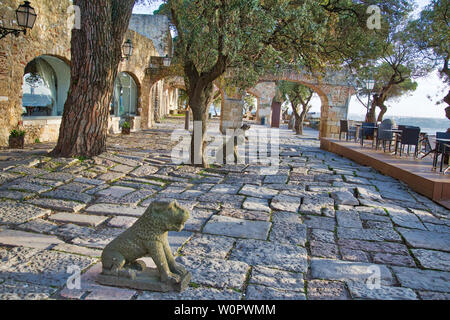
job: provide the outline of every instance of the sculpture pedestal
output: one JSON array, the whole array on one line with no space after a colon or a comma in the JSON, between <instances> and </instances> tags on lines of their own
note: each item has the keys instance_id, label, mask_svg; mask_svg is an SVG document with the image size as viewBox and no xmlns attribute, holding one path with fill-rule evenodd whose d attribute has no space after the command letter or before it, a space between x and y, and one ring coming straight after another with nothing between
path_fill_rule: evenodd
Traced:
<instances>
[{"instance_id":1,"label":"sculpture pedestal","mask_svg":"<svg viewBox=\"0 0 450 320\"><path fill-rule=\"evenodd\" d=\"M161 282L159 273L157 269L147 267L142 271L136 271L135 275L126 277L127 276L122 276L99 274L96 279L98 283L106 286L123 287L133 289L146 291L167 292L173 291L182 292L188 287L191 279L191 274L189 272L182 276L180 283L174 284L169 284Z\"/></svg>"}]
</instances>

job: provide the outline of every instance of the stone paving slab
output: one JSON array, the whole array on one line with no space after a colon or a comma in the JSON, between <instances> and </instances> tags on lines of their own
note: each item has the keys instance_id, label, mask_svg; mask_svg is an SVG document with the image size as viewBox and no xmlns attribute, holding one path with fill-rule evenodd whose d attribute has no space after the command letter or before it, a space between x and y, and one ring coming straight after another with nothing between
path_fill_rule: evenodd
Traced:
<instances>
[{"instance_id":1,"label":"stone paving slab","mask_svg":"<svg viewBox=\"0 0 450 320\"><path fill-rule=\"evenodd\" d=\"M41 219L36 219L17 226L18 229L25 231L29 231L41 234L46 233L44 234L49 234L55 229L59 226L58 225L49 221Z\"/></svg>"},{"instance_id":2,"label":"stone paving slab","mask_svg":"<svg viewBox=\"0 0 450 320\"><path fill-rule=\"evenodd\" d=\"M75 214L73 213L60 212L49 216L48 220L64 223L73 223L78 225L95 227L100 225L108 219L108 217L96 215Z\"/></svg>"},{"instance_id":3,"label":"stone paving slab","mask_svg":"<svg viewBox=\"0 0 450 320\"><path fill-rule=\"evenodd\" d=\"M268 287L250 284L247 289L246 298L248 300L302 300L306 300L306 297L304 293L290 291L286 291Z\"/></svg>"},{"instance_id":4,"label":"stone paving slab","mask_svg":"<svg viewBox=\"0 0 450 320\"><path fill-rule=\"evenodd\" d=\"M40 198L38 199L32 199L27 201L27 202L43 208L46 208L58 211L78 212L87 206L85 204L73 201L70 201L58 199L52 199Z\"/></svg>"},{"instance_id":5,"label":"stone paving slab","mask_svg":"<svg viewBox=\"0 0 450 320\"><path fill-rule=\"evenodd\" d=\"M2 198L6 199L15 200L25 200L34 197L35 195L34 193L18 191L14 190L1 190L0 193L0 199Z\"/></svg>"},{"instance_id":6,"label":"stone paving slab","mask_svg":"<svg viewBox=\"0 0 450 320\"><path fill-rule=\"evenodd\" d=\"M270 221L270 216L271 215L266 212L248 210L240 209L228 208L224 208L217 214L224 216L226 216L239 219L249 220L266 221Z\"/></svg>"},{"instance_id":7,"label":"stone paving slab","mask_svg":"<svg viewBox=\"0 0 450 320\"><path fill-rule=\"evenodd\" d=\"M44 209L28 204L10 201L0 201L0 224L16 225L38 218L40 218L52 212L50 210Z\"/></svg>"},{"instance_id":8,"label":"stone paving slab","mask_svg":"<svg viewBox=\"0 0 450 320\"><path fill-rule=\"evenodd\" d=\"M338 240L338 244L341 249L344 248L373 252L381 252L394 254L409 255L408 248L404 244L380 241L367 241L361 240L343 239Z\"/></svg>"},{"instance_id":9,"label":"stone paving slab","mask_svg":"<svg viewBox=\"0 0 450 320\"><path fill-rule=\"evenodd\" d=\"M41 249L30 248L22 247L11 247L13 248L0 247L0 270L12 267L12 266L29 261L30 257L31 257L40 251Z\"/></svg>"},{"instance_id":10,"label":"stone paving slab","mask_svg":"<svg viewBox=\"0 0 450 320\"><path fill-rule=\"evenodd\" d=\"M201 231L205 224L211 217L214 213L216 211L203 209L199 209L195 208L197 209L191 211L190 213L190 217L186 223L185 224L185 230L199 232Z\"/></svg>"},{"instance_id":11,"label":"stone paving slab","mask_svg":"<svg viewBox=\"0 0 450 320\"><path fill-rule=\"evenodd\" d=\"M339 226L344 227L353 228L357 228L362 229L362 223L359 215L358 212L352 211L336 211L336 218Z\"/></svg>"},{"instance_id":12,"label":"stone paving slab","mask_svg":"<svg viewBox=\"0 0 450 320\"><path fill-rule=\"evenodd\" d=\"M125 230L112 228L105 232L96 232L89 235L81 235L71 240L72 243L81 246L96 249L102 249L116 237ZM115 232L111 232L111 230L115 230Z\"/></svg>"},{"instance_id":13,"label":"stone paving slab","mask_svg":"<svg viewBox=\"0 0 450 320\"><path fill-rule=\"evenodd\" d=\"M207 235L195 235L183 248L181 252L184 256L202 257L218 259L225 259L231 251L236 241L235 239L226 237Z\"/></svg>"},{"instance_id":14,"label":"stone paving slab","mask_svg":"<svg viewBox=\"0 0 450 320\"><path fill-rule=\"evenodd\" d=\"M235 194L239 193L238 192L242 187L242 185L240 184L234 184L236 185L230 184L216 184L210 191L210 192L215 193Z\"/></svg>"},{"instance_id":15,"label":"stone paving slab","mask_svg":"<svg viewBox=\"0 0 450 320\"><path fill-rule=\"evenodd\" d=\"M46 250L37 253L31 257L29 261L4 269L0 270L0 277L47 286L63 286L71 275L67 273L67 268L71 266L77 266L83 271L97 260L88 257Z\"/></svg>"},{"instance_id":16,"label":"stone paving slab","mask_svg":"<svg viewBox=\"0 0 450 320\"><path fill-rule=\"evenodd\" d=\"M233 290L229 289L219 290L214 288L204 287L188 287L184 292L180 293L171 292L167 293L151 292L143 292L136 300L219 300L228 301L241 300L242 294Z\"/></svg>"},{"instance_id":17,"label":"stone paving slab","mask_svg":"<svg viewBox=\"0 0 450 320\"><path fill-rule=\"evenodd\" d=\"M311 216L311 215L304 218L304 222L307 227L310 228L320 229L334 232L336 224L335 219L327 217L315 216Z\"/></svg>"},{"instance_id":18,"label":"stone paving slab","mask_svg":"<svg viewBox=\"0 0 450 320\"><path fill-rule=\"evenodd\" d=\"M273 214L273 223L271 232L270 236L270 240L274 242L278 242L288 244L305 246L307 239L307 227L301 223L300 216L296 214L288 212L277 212Z\"/></svg>"},{"instance_id":19,"label":"stone paving slab","mask_svg":"<svg viewBox=\"0 0 450 320\"><path fill-rule=\"evenodd\" d=\"M211 218L208 222L203 229L203 232L208 234L221 235L240 238L255 239L265 240L268 236L271 224L270 222L258 221L252 221L239 219L223 216L216 215Z\"/></svg>"},{"instance_id":20,"label":"stone paving slab","mask_svg":"<svg viewBox=\"0 0 450 320\"><path fill-rule=\"evenodd\" d=\"M21 246L30 248L43 249L47 249L52 246L57 244L64 243L60 240L57 237L33 233L14 230L9 230L8 229L0 231L0 244L4 245L15 246Z\"/></svg>"},{"instance_id":21,"label":"stone paving slab","mask_svg":"<svg viewBox=\"0 0 450 320\"><path fill-rule=\"evenodd\" d=\"M304 293L305 289L304 286L305 284L302 273L297 273L289 272L273 269L262 267L254 267L248 284L255 285L261 285L272 288L279 289L284 291L288 291L299 292Z\"/></svg>"},{"instance_id":22,"label":"stone paving slab","mask_svg":"<svg viewBox=\"0 0 450 320\"><path fill-rule=\"evenodd\" d=\"M251 210L260 211L270 213L271 211L270 207L269 206L269 202L267 199L251 197L247 197L242 206L244 209Z\"/></svg>"},{"instance_id":23,"label":"stone paving slab","mask_svg":"<svg viewBox=\"0 0 450 320\"><path fill-rule=\"evenodd\" d=\"M32 284L26 282L22 282L10 279L0 284L0 300L45 300L50 298L58 289L47 286Z\"/></svg>"},{"instance_id":24,"label":"stone paving slab","mask_svg":"<svg viewBox=\"0 0 450 320\"><path fill-rule=\"evenodd\" d=\"M263 187L255 186L257 185L246 184L239 192L239 194L245 195L247 196L259 198L270 199L274 197L274 196L278 194L278 191Z\"/></svg>"},{"instance_id":25,"label":"stone paving slab","mask_svg":"<svg viewBox=\"0 0 450 320\"><path fill-rule=\"evenodd\" d=\"M411 251L415 257L424 268L431 269L446 271L450 272L450 253L438 251L422 249L412 249Z\"/></svg>"},{"instance_id":26,"label":"stone paving slab","mask_svg":"<svg viewBox=\"0 0 450 320\"><path fill-rule=\"evenodd\" d=\"M135 189L126 187L118 186L112 186L112 187L104 189L96 193L96 195L100 196L104 196L121 197L132 192L136 191Z\"/></svg>"},{"instance_id":27,"label":"stone paving slab","mask_svg":"<svg viewBox=\"0 0 450 320\"><path fill-rule=\"evenodd\" d=\"M398 255L387 253L374 253L373 252L372 257L373 262L380 264L393 265L399 266L416 267L416 265L414 261L411 256L407 255Z\"/></svg>"},{"instance_id":28,"label":"stone paving slab","mask_svg":"<svg viewBox=\"0 0 450 320\"><path fill-rule=\"evenodd\" d=\"M35 193L41 193L46 192L52 189L50 186L46 186L39 184L24 182L20 182L14 183L14 182L3 186L6 188L10 190L21 191Z\"/></svg>"},{"instance_id":29,"label":"stone paving slab","mask_svg":"<svg viewBox=\"0 0 450 320\"><path fill-rule=\"evenodd\" d=\"M418 299L416 293L412 290L408 288L383 286L380 286L380 288L370 289L366 284L356 283L349 283L348 286L351 294L353 298L360 299L386 300L414 300Z\"/></svg>"},{"instance_id":30,"label":"stone paving slab","mask_svg":"<svg viewBox=\"0 0 450 320\"><path fill-rule=\"evenodd\" d=\"M392 267L393 270L400 283L404 287L419 290L424 290L442 292L446 293L450 292L450 272L445 272L429 270L424 270L402 267Z\"/></svg>"},{"instance_id":31,"label":"stone paving slab","mask_svg":"<svg viewBox=\"0 0 450 320\"><path fill-rule=\"evenodd\" d=\"M307 292L308 300L346 300L350 299L350 295L348 293L345 284L341 282L336 281L322 280L309 280L307 284Z\"/></svg>"},{"instance_id":32,"label":"stone paving slab","mask_svg":"<svg viewBox=\"0 0 450 320\"><path fill-rule=\"evenodd\" d=\"M123 216L117 216L108 221L108 226L116 228L122 228L127 229L130 227L136 222L138 218Z\"/></svg>"},{"instance_id":33,"label":"stone paving slab","mask_svg":"<svg viewBox=\"0 0 450 320\"><path fill-rule=\"evenodd\" d=\"M53 247L52 250L59 251L67 253L75 254L97 258L101 257L102 250L91 249L65 243L61 243Z\"/></svg>"},{"instance_id":34,"label":"stone paving slab","mask_svg":"<svg viewBox=\"0 0 450 320\"><path fill-rule=\"evenodd\" d=\"M450 234L440 233L425 231L408 229L402 228L398 228L398 230L405 239L407 244L415 248L419 248L439 250L443 251L450 252Z\"/></svg>"},{"instance_id":35,"label":"stone paving slab","mask_svg":"<svg viewBox=\"0 0 450 320\"><path fill-rule=\"evenodd\" d=\"M301 198L299 197L294 197L281 194L274 197L271 202L271 208L275 210L292 212L296 213L298 210L300 206L301 202Z\"/></svg>"},{"instance_id":36,"label":"stone paving slab","mask_svg":"<svg viewBox=\"0 0 450 320\"><path fill-rule=\"evenodd\" d=\"M122 196L113 196L115 195L102 196L95 202L100 203L119 204L123 204L132 206L137 206L140 202L153 195L156 191L147 189L142 189L127 194Z\"/></svg>"},{"instance_id":37,"label":"stone paving slab","mask_svg":"<svg viewBox=\"0 0 450 320\"><path fill-rule=\"evenodd\" d=\"M39 178L47 180L54 180L64 182L68 182L78 177L78 175L73 174L69 173L57 172L50 172L52 173L47 173L39 177Z\"/></svg>"},{"instance_id":38,"label":"stone paving slab","mask_svg":"<svg viewBox=\"0 0 450 320\"><path fill-rule=\"evenodd\" d=\"M257 266L281 269L281 270L297 272L306 272L307 268L307 253L306 249L297 246L287 245L264 241L256 240L238 240L235 248L233 250L229 260L236 260L241 261L253 266Z\"/></svg>"},{"instance_id":39,"label":"stone paving slab","mask_svg":"<svg viewBox=\"0 0 450 320\"><path fill-rule=\"evenodd\" d=\"M90 214L107 215L105 216L114 215L119 215L137 217L141 216L145 212L146 208L115 204L99 203L101 204L95 204L86 208L85 211Z\"/></svg>"},{"instance_id":40,"label":"stone paving slab","mask_svg":"<svg viewBox=\"0 0 450 320\"><path fill-rule=\"evenodd\" d=\"M349 282L357 282L365 284L369 277L373 275L372 268L376 267L379 268L381 277L381 284L385 284L390 285L394 284L394 279L390 270L386 266L357 262L351 262L339 260L312 258L311 261L311 275L313 279L334 280Z\"/></svg>"},{"instance_id":41,"label":"stone paving slab","mask_svg":"<svg viewBox=\"0 0 450 320\"><path fill-rule=\"evenodd\" d=\"M339 239L353 239L357 240L378 241L389 241L400 242L402 241L400 235L393 229L367 229L353 228L337 227L337 235Z\"/></svg>"},{"instance_id":42,"label":"stone paving slab","mask_svg":"<svg viewBox=\"0 0 450 320\"><path fill-rule=\"evenodd\" d=\"M191 283L220 289L231 288L242 290L248 273L251 267L245 263L237 261L232 261L197 257L177 257L176 260L184 266L192 273Z\"/></svg>"}]
</instances>

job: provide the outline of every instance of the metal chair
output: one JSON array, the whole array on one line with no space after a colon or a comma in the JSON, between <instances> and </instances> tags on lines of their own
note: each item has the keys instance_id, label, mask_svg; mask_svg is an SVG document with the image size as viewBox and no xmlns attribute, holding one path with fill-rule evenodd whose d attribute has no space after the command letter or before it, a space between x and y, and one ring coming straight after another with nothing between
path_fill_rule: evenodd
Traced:
<instances>
[{"instance_id":1,"label":"metal chair","mask_svg":"<svg viewBox=\"0 0 450 320\"><path fill-rule=\"evenodd\" d=\"M442 170L443 162L444 158L449 152L448 148L445 148L443 144L439 143L437 143L435 149L430 152L434 152L433 163L433 168L434 170L437 166L438 158L440 154L441 156L441 172ZM436 132L436 139L450 139L450 133L444 132Z\"/></svg>"},{"instance_id":2,"label":"metal chair","mask_svg":"<svg viewBox=\"0 0 450 320\"><path fill-rule=\"evenodd\" d=\"M420 142L421 142L422 146L424 146L424 150L422 151L424 155L420 158L422 159L426 157L430 154L434 152L435 152L435 150L432 146L431 144L430 137L426 134L425 134Z\"/></svg>"},{"instance_id":3,"label":"metal chair","mask_svg":"<svg viewBox=\"0 0 450 320\"><path fill-rule=\"evenodd\" d=\"M395 123L393 120L389 119L385 119L379 126L377 133L376 148L378 150L380 140L383 144L383 151L386 152L386 142L389 142L389 153L391 149L391 145L394 140L394 136L393 132L388 130L392 130L394 126L395 128Z\"/></svg>"},{"instance_id":4,"label":"metal chair","mask_svg":"<svg viewBox=\"0 0 450 320\"><path fill-rule=\"evenodd\" d=\"M347 141L353 136L355 139L356 141L356 127L351 126L351 122L348 120L340 120L340 125L339 140L341 140L341 137L344 132L346 135L346 141Z\"/></svg>"},{"instance_id":5,"label":"metal chair","mask_svg":"<svg viewBox=\"0 0 450 320\"><path fill-rule=\"evenodd\" d=\"M361 146L365 145L364 144L364 137L372 137L372 148L374 145L375 138L374 136L376 124L377 123L363 122L359 133L359 137L361 141Z\"/></svg>"},{"instance_id":6,"label":"metal chair","mask_svg":"<svg viewBox=\"0 0 450 320\"><path fill-rule=\"evenodd\" d=\"M402 151L403 153L404 146L407 146L407 154L409 157L410 147L413 146L415 147L415 149L414 155L417 159L418 154L418 150L420 131L420 127L406 126L402 126L403 128L400 139L397 143L401 144L400 145L400 158L402 155ZM401 127L400 125L399 128Z\"/></svg>"}]
</instances>

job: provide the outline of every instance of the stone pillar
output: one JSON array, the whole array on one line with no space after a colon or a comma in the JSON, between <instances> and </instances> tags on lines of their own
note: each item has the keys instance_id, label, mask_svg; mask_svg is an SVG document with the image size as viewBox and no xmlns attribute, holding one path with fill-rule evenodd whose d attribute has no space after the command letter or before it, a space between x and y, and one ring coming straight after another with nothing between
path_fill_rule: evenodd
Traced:
<instances>
[{"instance_id":1,"label":"stone pillar","mask_svg":"<svg viewBox=\"0 0 450 320\"><path fill-rule=\"evenodd\" d=\"M322 108L321 114L320 137L333 138L338 138L339 134L340 120L346 120L348 116L348 108L351 97L355 92L353 87L341 86L324 85L320 87L321 91L325 93L328 99L328 106Z\"/></svg>"},{"instance_id":2,"label":"stone pillar","mask_svg":"<svg viewBox=\"0 0 450 320\"><path fill-rule=\"evenodd\" d=\"M276 94L276 84L273 82L260 82L255 87L250 90L250 92L258 97L258 104L257 121L258 125L262 123L262 119L265 118L265 125L270 125L271 121L271 115L272 101Z\"/></svg>"},{"instance_id":3,"label":"stone pillar","mask_svg":"<svg viewBox=\"0 0 450 320\"><path fill-rule=\"evenodd\" d=\"M185 112L185 130L189 131L190 129L190 108L188 108Z\"/></svg>"},{"instance_id":4,"label":"stone pillar","mask_svg":"<svg viewBox=\"0 0 450 320\"><path fill-rule=\"evenodd\" d=\"M222 91L221 121L220 122L220 131L224 134L226 134L227 129L237 129L242 126L243 116L243 105L244 103L243 98L243 94L238 90L234 91L236 92L226 94L226 92Z\"/></svg>"},{"instance_id":5,"label":"stone pillar","mask_svg":"<svg viewBox=\"0 0 450 320\"><path fill-rule=\"evenodd\" d=\"M146 74L142 83L142 100L140 113L141 119L141 127L143 130L150 129L153 124L152 119L153 121L152 113L153 115L152 108L152 92L153 94L152 86L153 84L150 79L150 75Z\"/></svg>"}]
</instances>

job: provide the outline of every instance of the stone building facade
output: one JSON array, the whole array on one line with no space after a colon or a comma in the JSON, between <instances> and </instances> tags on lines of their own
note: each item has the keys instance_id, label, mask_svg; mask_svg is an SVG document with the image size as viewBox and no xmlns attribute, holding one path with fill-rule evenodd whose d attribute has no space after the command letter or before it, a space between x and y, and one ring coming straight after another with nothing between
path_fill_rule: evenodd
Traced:
<instances>
[{"instance_id":1,"label":"stone building facade","mask_svg":"<svg viewBox=\"0 0 450 320\"><path fill-rule=\"evenodd\" d=\"M9 131L22 125L26 132L26 143L32 143L38 138L41 142L57 140L61 119L60 113L53 110L44 115L35 116L28 110L35 110L40 108L24 108L22 100L25 70L30 68L30 63L36 59L53 66L55 77L59 78L59 91L61 91L61 86L67 87L67 76L70 80L70 75L65 75L62 70L70 70L70 51L71 31L74 26L74 11L72 1L66 0L57 1L41 0L31 2L38 15L34 28L28 31L26 36L22 35L16 37L9 35L0 40L0 146L7 146ZM121 107L112 103L109 127L109 133L119 133L122 121L130 120L133 131L150 128L154 123L154 117L149 116L157 109L161 118L177 107L177 89L165 86L163 80L153 81L147 71L152 56L160 57L171 56L173 48L167 17L146 15L133 15L125 38L132 41L134 49L132 57L119 65L119 73L128 83L117 83L119 90L116 101L120 101ZM1 26L16 29L15 12L21 1L16 0L3 0L0 8ZM66 68L56 68L55 63L65 64ZM59 100L64 93L55 90Z\"/></svg>"}]
</instances>

